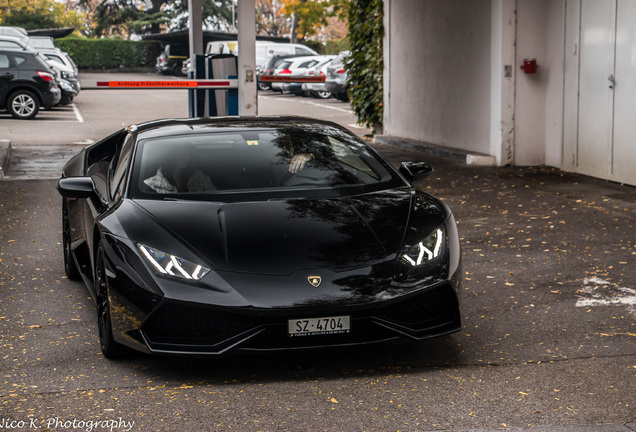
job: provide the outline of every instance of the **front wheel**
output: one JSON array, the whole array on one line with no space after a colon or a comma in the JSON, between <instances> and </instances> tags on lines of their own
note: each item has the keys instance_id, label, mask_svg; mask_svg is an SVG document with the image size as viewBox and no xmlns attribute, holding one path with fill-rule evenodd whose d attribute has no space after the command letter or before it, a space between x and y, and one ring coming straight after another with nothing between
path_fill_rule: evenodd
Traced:
<instances>
[{"instance_id":1,"label":"front wheel","mask_svg":"<svg viewBox=\"0 0 636 432\"><path fill-rule=\"evenodd\" d=\"M97 309L100 346L103 354L106 358L113 359L124 357L126 353L126 348L114 339L112 330L111 309L108 293L108 283L107 279L105 255L102 247L100 246L97 252L95 271L95 286L97 293Z\"/></svg>"},{"instance_id":2,"label":"front wheel","mask_svg":"<svg viewBox=\"0 0 636 432\"><path fill-rule=\"evenodd\" d=\"M10 113L14 118L21 119L31 119L35 117L39 111L40 105L38 99L32 92L25 90L18 90L10 96L7 106Z\"/></svg>"}]
</instances>

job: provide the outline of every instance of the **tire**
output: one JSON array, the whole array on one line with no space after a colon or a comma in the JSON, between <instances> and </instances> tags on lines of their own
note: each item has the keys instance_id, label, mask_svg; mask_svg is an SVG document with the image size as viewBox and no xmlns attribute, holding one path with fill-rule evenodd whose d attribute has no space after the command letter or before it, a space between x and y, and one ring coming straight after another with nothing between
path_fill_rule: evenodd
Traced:
<instances>
[{"instance_id":1,"label":"tire","mask_svg":"<svg viewBox=\"0 0 636 432\"><path fill-rule=\"evenodd\" d=\"M32 92L25 90L18 90L10 96L7 105L8 110L13 117L17 119L33 119L39 111L40 105L38 98Z\"/></svg>"},{"instance_id":2,"label":"tire","mask_svg":"<svg viewBox=\"0 0 636 432\"><path fill-rule=\"evenodd\" d=\"M338 93L336 96L337 99L343 102L347 102L349 101L349 97L348 93L344 92L345 93Z\"/></svg>"},{"instance_id":3,"label":"tire","mask_svg":"<svg viewBox=\"0 0 636 432\"><path fill-rule=\"evenodd\" d=\"M314 97L321 99L326 99L331 98L332 94L331 92L323 91L315 91L314 93Z\"/></svg>"},{"instance_id":4,"label":"tire","mask_svg":"<svg viewBox=\"0 0 636 432\"><path fill-rule=\"evenodd\" d=\"M72 256L71 252L70 231L70 225L69 221L67 203L66 199L63 199L62 214L62 226L63 224L62 238L64 265L65 273L69 280L80 280L81 276Z\"/></svg>"},{"instance_id":5,"label":"tire","mask_svg":"<svg viewBox=\"0 0 636 432\"><path fill-rule=\"evenodd\" d=\"M182 66L178 64L176 64L173 68L173 75L177 77L183 76L182 70Z\"/></svg>"},{"instance_id":6,"label":"tire","mask_svg":"<svg viewBox=\"0 0 636 432\"><path fill-rule=\"evenodd\" d=\"M115 359L124 357L127 353L126 347L115 341L112 330L111 309L108 293L108 284L104 251L100 245L96 254L95 277L95 285L97 296L97 316L100 345L103 355L109 359Z\"/></svg>"},{"instance_id":7,"label":"tire","mask_svg":"<svg viewBox=\"0 0 636 432\"><path fill-rule=\"evenodd\" d=\"M269 83L265 83L259 82L257 85L258 89L261 90L267 90L271 89L271 85Z\"/></svg>"}]
</instances>

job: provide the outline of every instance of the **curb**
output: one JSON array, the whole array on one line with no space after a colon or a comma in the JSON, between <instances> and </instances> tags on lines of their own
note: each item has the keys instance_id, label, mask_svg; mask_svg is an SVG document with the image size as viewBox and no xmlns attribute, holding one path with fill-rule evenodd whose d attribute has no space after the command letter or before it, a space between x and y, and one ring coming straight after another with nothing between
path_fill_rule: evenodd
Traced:
<instances>
[{"instance_id":1,"label":"curb","mask_svg":"<svg viewBox=\"0 0 636 432\"><path fill-rule=\"evenodd\" d=\"M11 141L9 140L0 139L0 178L4 177L8 166L11 154Z\"/></svg>"},{"instance_id":2,"label":"curb","mask_svg":"<svg viewBox=\"0 0 636 432\"><path fill-rule=\"evenodd\" d=\"M447 158L461 162L467 165L482 166L496 166L496 161L495 157L490 155L446 147L420 141L386 135L376 135L374 138L374 143L385 144L396 146L410 150L429 153L438 156Z\"/></svg>"}]
</instances>

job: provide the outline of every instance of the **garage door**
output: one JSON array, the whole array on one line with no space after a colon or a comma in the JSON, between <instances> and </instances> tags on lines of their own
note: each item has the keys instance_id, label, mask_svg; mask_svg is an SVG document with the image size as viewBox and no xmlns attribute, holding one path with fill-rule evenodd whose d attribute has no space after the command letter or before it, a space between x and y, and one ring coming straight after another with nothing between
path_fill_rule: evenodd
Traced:
<instances>
[{"instance_id":1,"label":"garage door","mask_svg":"<svg viewBox=\"0 0 636 432\"><path fill-rule=\"evenodd\" d=\"M636 3L632 0L578 0L567 2L565 59L564 168L584 174L629 184L636 185L636 89L636 57L633 50L636 45Z\"/></svg>"}]
</instances>

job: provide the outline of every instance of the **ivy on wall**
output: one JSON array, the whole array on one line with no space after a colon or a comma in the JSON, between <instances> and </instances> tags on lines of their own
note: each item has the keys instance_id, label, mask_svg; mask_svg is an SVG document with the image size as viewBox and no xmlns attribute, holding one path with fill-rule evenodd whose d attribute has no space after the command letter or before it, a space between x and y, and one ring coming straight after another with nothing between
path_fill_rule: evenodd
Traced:
<instances>
[{"instance_id":1,"label":"ivy on wall","mask_svg":"<svg viewBox=\"0 0 636 432\"><path fill-rule=\"evenodd\" d=\"M377 133L381 133L383 117L383 39L384 35L383 18L383 0L350 0L348 13L349 29L349 40L351 52L346 68L348 74L349 92L350 101L353 109L358 118L358 122L372 129Z\"/></svg>"}]
</instances>

